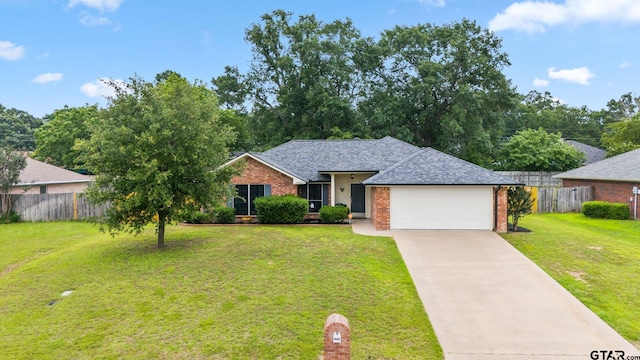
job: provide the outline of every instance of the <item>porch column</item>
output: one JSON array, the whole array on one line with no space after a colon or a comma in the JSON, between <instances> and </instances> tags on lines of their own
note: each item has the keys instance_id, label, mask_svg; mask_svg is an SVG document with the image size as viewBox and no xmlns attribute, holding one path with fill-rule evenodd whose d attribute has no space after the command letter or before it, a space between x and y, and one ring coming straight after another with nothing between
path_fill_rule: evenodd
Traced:
<instances>
[{"instance_id":1,"label":"porch column","mask_svg":"<svg viewBox=\"0 0 640 360\"><path fill-rule=\"evenodd\" d=\"M331 181L330 192L331 190L330 197L330 204L331 206L335 206L336 191L335 182L335 174L332 173L331 176Z\"/></svg>"}]
</instances>

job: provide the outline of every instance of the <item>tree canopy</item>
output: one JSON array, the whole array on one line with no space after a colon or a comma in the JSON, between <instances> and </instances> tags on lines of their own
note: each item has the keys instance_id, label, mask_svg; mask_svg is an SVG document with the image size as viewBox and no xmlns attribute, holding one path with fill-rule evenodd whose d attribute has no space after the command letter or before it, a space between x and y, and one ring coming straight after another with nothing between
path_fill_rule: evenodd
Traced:
<instances>
[{"instance_id":1,"label":"tree canopy","mask_svg":"<svg viewBox=\"0 0 640 360\"><path fill-rule=\"evenodd\" d=\"M89 133L87 128L87 124L94 121L100 116L100 110L97 105L85 105L87 106L75 108L65 107L63 109L55 110L50 116L50 120L38 129L35 134L36 149L33 155L34 158L43 161L72 170L82 169L84 165L79 158L81 154L79 149L75 148L74 145L77 140L85 140L89 138Z\"/></svg>"},{"instance_id":2,"label":"tree canopy","mask_svg":"<svg viewBox=\"0 0 640 360\"><path fill-rule=\"evenodd\" d=\"M98 117L87 123L90 138L77 144L87 168L96 175L95 184L87 189L86 195L94 202L111 204L103 220L112 233L120 231L140 232L147 223L155 223L158 235L158 247L164 246L164 224L183 219L187 212L222 201L222 196L227 194L229 182L234 170L229 167L220 167L228 160L229 152L228 146L234 141L235 135L231 128L220 123L218 106L215 94L201 83L197 82L192 84L173 72L158 77L156 82L149 83L138 77L131 78L126 84L122 85L112 82L117 94L109 100L108 108Z\"/></svg>"},{"instance_id":3,"label":"tree canopy","mask_svg":"<svg viewBox=\"0 0 640 360\"><path fill-rule=\"evenodd\" d=\"M602 136L602 142L607 151L607 156L614 156L640 147L640 113L636 113L633 117L616 122L611 123L606 126L604 134Z\"/></svg>"},{"instance_id":4,"label":"tree canopy","mask_svg":"<svg viewBox=\"0 0 640 360\"><path fill-rule=\"evenodd\" d=\"M0 146L9 146L16 150L31 150L35 149L34 131L42 125L43 121L24 111L13 108L8 109L0 104Z\"/></svg>"},{"instance_id":5,"label":"tree canopy","mask_svg":"<svg viewBox=\"0 0 640 360\"><path fill-rule=\"evenodd\" d=\"M509 141L505 143L502 149L502 158L500 166L503 170L528 171L567 171L581 166L585 160L585 155L567 143L563 141L560 133L548 133L541 128L536 130L530 129L520 131L515 134Z\"/></svg>"},{"instance_id":6,"label":"tree canopy","mask_svg":"<svg viewBox=\"0 0 640 360\"><path fill-rule=\"evenodd\" d=\"M501 70L510 65L507 54L501 50L501 40L488 30L480 27L474 22L466 19L460 22L438 26L428 24L412 26L398 26L383 33L377 47L382 57L377 63L381 67L370 80L372 84L371 96L363 102L362 107L365 117L369 119L373 136L394 135L417 146L429 146L479 164L490 163L501 139L504 128L505 114L515 106L515 91Z\"/></svg>"}]
</instances>

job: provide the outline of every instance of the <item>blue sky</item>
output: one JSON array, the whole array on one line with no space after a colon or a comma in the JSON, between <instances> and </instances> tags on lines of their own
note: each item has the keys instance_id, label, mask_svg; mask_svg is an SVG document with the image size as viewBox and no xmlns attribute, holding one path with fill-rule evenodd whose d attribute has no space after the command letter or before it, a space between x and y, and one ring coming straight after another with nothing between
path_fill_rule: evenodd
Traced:
<instances>
[{"instance_id":1,"label":"blue sky","mask_svg":"<svg viewBox=\"0 0 640 360\"><path fill-rule=\"evenodd\" d=\"M87 0L0 0L0 104L27 111L36 116L42 116L66 105L107 104L103 97L110 90L100 82L99 78L126 79L136 74L150 81L163 70L173 70L192 80L198 79L206 81L221 74L225 65L235 65L245 71L251 59L250 46L243 41L244 30L265 13L278 9L290 10L295 15L314 14L323 21L350 18L363 35L377 37L382 30L398 25L413 25L421 23L444 24L468 18L493 31L503 39L503 51L508 52L512 65L504 72L522 94L532 90L547 91L569 106L586 106L593 110L604 108L607 102L629 92L640 92L640 51L638 36L640 32L640 0L555 0L551 1L461 0L277 0L195 1Z\"/></svg>"}]
</instances>

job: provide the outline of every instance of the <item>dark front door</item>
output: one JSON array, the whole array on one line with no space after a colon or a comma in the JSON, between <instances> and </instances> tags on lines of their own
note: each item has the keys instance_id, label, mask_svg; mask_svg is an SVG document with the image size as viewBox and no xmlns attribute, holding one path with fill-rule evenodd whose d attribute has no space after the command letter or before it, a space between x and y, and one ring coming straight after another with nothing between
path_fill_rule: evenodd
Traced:
<instances>
[{"instance_id":1,"label":"dark front door","mask_svg":"<svg viewBox=\"0 0 640 360\"><path fill-rule=\"evenodd\" d=\"M365 186L361 184L351 184L351 213L365 213Z\"/></svg>"}]
</instances>

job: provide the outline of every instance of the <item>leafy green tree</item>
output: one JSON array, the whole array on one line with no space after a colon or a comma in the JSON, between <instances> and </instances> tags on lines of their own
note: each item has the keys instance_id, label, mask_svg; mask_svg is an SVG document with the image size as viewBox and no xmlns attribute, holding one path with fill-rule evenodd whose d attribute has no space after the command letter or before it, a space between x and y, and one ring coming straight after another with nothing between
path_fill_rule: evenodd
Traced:
<instances>
[{"instance_id":1,"label":"leafy green tree","mask_svg":"<svg viewBox=\"0 0 640 360\"><path fill-rule=\"evenodd\" d=\"M543 128L536 130L529 129L517 132L510 140L503 145L502 152L502 158L500 166L503 170L526 171L565 171L576 168L582 165L585 160L585 155L570 145L563 141L560 133L547 133Z\"/></svg>"},{"instance_id":2,"label":"leafy green tree","mask_svg":"<svg viewBox=\"0 0 640 360\"><path fill-rule=\"evenodd\" d=\"M514 231L518 231L518 225L519 219L532 212L532 208L534 201L530 192L526 190L522 187L510 187L508 190L508 204L507 208L508 216L511 216Z\"/></svg>"},{"instance_id":3,"label":"leafy green tree","mask_svg":"<svg viewBox=\"0 0 640 360\"><path fill-rule=\"evenodd\" d=\"M369 72L367 78L371 83L370 93L360 105L363 114L369 121L374 137L392 135L419 146L428 146L479 164L490 164L502 138L506 113L514 108L517 99L514 89L501 70L510 65L507 54L501 51L502 41L488 30L480 27L474 22L466 19L460 22L440 26L429 24L410 26L398 26L384 32L375 49L370 49L369 54L379 54L380 60L370 62L379 64L383 67Z\"/></svg>"},{"instance_id":4,"label":"leafy green tree","mask_svg":"<svg viewBox=\"0 0 640 360\"><path fill-rule=\"evenodd\" d=\"M631 118L608 124L602 137L602 142L607 151L607 156L614 156L640 147L640 112L631 117Z\"/></svg>"},{"instance_id":5,"label":"leafy green tree","mask_svg":"<svg viewBox=\"0 0 640 360\"><path fill-rule=\"evenodd\" d=\"M24 111L13 108L8 109L0 104L0 146L9 146L16 150L33 150L35 146L34 131L43 124L42 119L37 118Z\"/></svg>"},{"instance_id":6,"label":"leafy green tree","mask_svg":"<svg viewBox=\"0 0 640 360\"><path fill-rule=\"evenodd\" d=\"M19 182L20 175L26 166L26 160L24 155L18 152L14 151L9 147L0 147L0 219L8 219L12 207L11 188Z\"/></svg>"},{"instance_id":7,"label":"leafy green tree","mask_svg":"<svg viewBox=\"0 0 640 360\"><path fill-rule=\"evenodd\" d=\"M81 154L79 149L73 147L77 140L85 140L89 138L89 133L87 128L87 124L94 121L100 116L100 110L97 105L87 105L83 107L71 108L66 106L62 109L56 110L50 117L51 119L38 129L35 134L36 147L33 158L72 170L82 169L84 165L79 159Z\"/></svg>"},{"instance_id":8,"label":"leafy green tree","mask_svg":"<svg viewBox=\"0 0 640 360\"><path fill-rule=\"evenodd\" d=\"M359 92L361 80L358 64L355 60L361 45L361 36L350 20L322 23L313 15L300 16L294 21L291 13L280 10L261 16L262 22L254 24L246 30L245 40L252 45L253 57L250 69L246 75L239 74L236 68L226 67L224 75L212 80L223 103L237 108L243 105L245 96L253 111L249 119L249 128L258 146L276 145L294 138L326 138L330 136L330 129L337 127L342 130L356 133L363 130L357 123L355 106Z\"/></svg>"},{"instance_id":9,"label":"leafy green tree","mask_svg":"<svg viewBox=\"0 0 640 360\"><path fill-rule=\"evenodd\" d=\"M550 133L561 132L565 138L574 140L594 146L599 146L601 136L604 126L600 114L592 111L585 107L569 107L552 96L549 92L541 93L537 91L532 91L525 95L520 95L520 100L516 108L508 115L505 128L505 137L510 137L520 130L543 128Z\"/></svg>"},{"instance_id":10,"label":"leafy green tree","mask_svg":"<svg viewBox=\"0 0 640 360\"><path fill-rule=\"evenodd\" d=\"M228 159L228 145L234 141L234 134L231 128L220 123L216 95L199 82L192 84L176 74L169 74L154 83L149 83L140 78L132 78L124 85L111 82L117 93L110 101L108 107L100 117L87 124L91 139L79 142L78 147L89 170L96 175L95 184L86 191L88 198L96 203L110 203L104 222L113 234L121 230L139 233L146 224L155 222L158 236L158 247L164 247L165 224L180 220L190 212L219 202L228 191L228 185L234 169L222 166Z\"/></svg>"}]
</instances>

